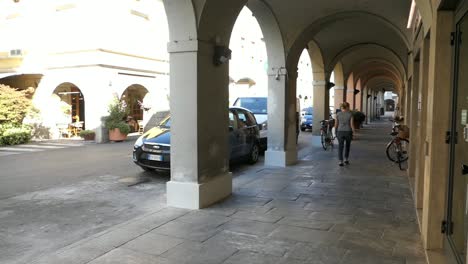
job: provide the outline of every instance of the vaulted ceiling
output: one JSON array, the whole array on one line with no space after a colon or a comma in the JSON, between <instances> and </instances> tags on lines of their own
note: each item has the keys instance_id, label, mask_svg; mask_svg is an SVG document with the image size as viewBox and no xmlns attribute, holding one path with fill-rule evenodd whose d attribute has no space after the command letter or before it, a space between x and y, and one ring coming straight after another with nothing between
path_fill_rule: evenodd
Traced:
<instances>
[{"instance_id":1,"label":"vaulted ceiling","mask_svg":"<svg viewBox=\"0 0 468 264\"><path fill-rule=\"evenodd\" d=\"M407 55L410 49L410 41L412 37L412 31L406 28L412 0L398 0L394 1L382 0L355 0L351 1L343 0L300 0L294 1L272 0L264 0L275 15L284 37L285 46L293 53L295 48L299 49L312 39L321 49L325 71L332 72L337 62L342 62L345 79L353 71L356 81L360 78L371 88L393 90L400 88L406 76L407 60Z\"/></svg>"}]
</instances>

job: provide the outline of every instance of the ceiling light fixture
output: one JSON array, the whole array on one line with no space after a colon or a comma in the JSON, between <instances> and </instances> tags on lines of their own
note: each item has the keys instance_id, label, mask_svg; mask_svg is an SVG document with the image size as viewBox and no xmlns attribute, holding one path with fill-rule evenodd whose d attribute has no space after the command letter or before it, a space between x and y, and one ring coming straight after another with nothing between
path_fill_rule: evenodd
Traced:
<instances>
[{"instance_id":1,"label":"ceiling light fixture","mask_svg":"<svg viewBox=\"0 0 468 264\"><path fill-rule=\"evenodd\" d=\"M411 6L408 20L407 27L409 29L411 28L414 16L416 9L416 4L415 0L413 0Z\"/></svg>"}]
</instances>

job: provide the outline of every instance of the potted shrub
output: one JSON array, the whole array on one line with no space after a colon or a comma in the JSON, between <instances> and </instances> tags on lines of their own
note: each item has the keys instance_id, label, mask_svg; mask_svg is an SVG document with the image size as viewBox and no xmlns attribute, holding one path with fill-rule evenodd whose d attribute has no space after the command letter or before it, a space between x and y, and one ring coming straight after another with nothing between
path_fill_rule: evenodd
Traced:
<instances>
[{"instance_id":1,"label":"potted shrub","mask_svg":"<svg viewBox=\"0 0 468 264\"><path fill-rule=\"evenodd\" d=\"M92 130L82 130L81 132L80 130L79 136L85 140L95 140L95 132Z\"/></svg>"},{"instance_id":2,"label":"potted shrub","mask_svg":"<svg viewBox=\"0 0 468 264\"><path fill-rule=\"evenodd\" d=\"M126 105L124 101L119 101L118 98L114 98L114 99L109 105L108 110L109 116L105 117L105 126L109 131L109 140L114 141L122 141L126 139L127 135L130 131L130 127L125 121L128 114L128 110Z\"/></svg>"},{"instance_id":3,"label":"potted shrub","mask_svg":"<svg viewBox=\"0 0 468 264\"><path fill-rule=\"evenodd\" d=\"M365 115L364 113L357 110L356 110L352 112L353 120L355 129L360 129L362 124L365 120Z\"/></svg>"}]
</instances>

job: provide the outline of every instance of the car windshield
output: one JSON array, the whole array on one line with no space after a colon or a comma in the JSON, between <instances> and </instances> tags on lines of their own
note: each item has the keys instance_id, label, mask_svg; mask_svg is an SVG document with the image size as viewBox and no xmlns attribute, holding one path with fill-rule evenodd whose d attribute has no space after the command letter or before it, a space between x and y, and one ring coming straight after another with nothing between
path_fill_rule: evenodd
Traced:
<instances>
[{"instance_id":1,"label":"car windshield","mask_svg":"<svg viewBox=\"0 0 468 264\"><path fill-rule=\"evenodd\" d=\"M171 118L169 118L167 119L161 123L160 122L160 127L165 128L170 128L171 126Z\"/></svg>"},{"instance_id":2,"label":"car windshield","mask_svg":"<svg viewBox=\"0 0 468 264\"><path fill-rule=\"evenodd\" d=\"M250 110L253 114L267 114L267 98L241 98L237 101L236 105Z\"/></svg>"},{"instance_id":3,"label":"car windshield","mask_svg":"<svg viewBox=\"0 0 468 264\"><path fill-rule=\"evenodd\" d=\"M305 115L313 115L313 108L311 107L307 108L305 108L302 110Z\"/></svg>"}]
</instances>

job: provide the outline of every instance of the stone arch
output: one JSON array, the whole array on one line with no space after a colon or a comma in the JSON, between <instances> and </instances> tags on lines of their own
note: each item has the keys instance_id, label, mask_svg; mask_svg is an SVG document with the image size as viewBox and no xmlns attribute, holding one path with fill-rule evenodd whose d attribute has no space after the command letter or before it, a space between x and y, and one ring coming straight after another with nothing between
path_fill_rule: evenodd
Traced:
<instances>
[{"instance_id":1,"label":"stone arch","mask_svg":"<svg viewBox=\"0 0 468 264\"><path fill-rule=\"evenodd\" d=\"M313 76L313 80L316 82L320 82L320 81L324 82L326 77L326 73L325 70L323 57L321 48L318 45L315 41L311 40L312 41L309 41L306 47L307 47L312 65Z\"/></svg>"},{"instance_id":2,"label":"stone arch","mask_svg":"<svg viewBox=\"0 0 468 264\"><path fill-rule=\"evenodd\" d=\"M337 62L339 63L336 63L334 68L333 70L334 74L334 78L335 88L344 88L344 77L343 66L341 62Z\"/></svg>"},{"instance_id":3,"label":"stone arch","mask_svg":"<svg viewBox=\"0 0 468 264\"><path fill-rule=\"evenodd\" d=\"M381 50L385 52L384 56L380 57L374 57L368 58L365 60L381 61L391 65L398 70L402 78L406 78L406 64L402 60L396 53L396 52L389 48L384 46L377 43L362 43L345 48L334 57L330 66L336 65L337 61L342 61L344 57L364 49L371 48L378 50ZM344 74L347 75L350 73L345 71ZM354 69L354 65L349 68Z\"/></svg>"},{"instance_id":4,"label":"stone arch","mask_svg":"<svg viewBox=\"0 0 468 264\"><path fill-rule=\"evenodd\" d=\"M355 78L354 73L355 72L349 72L351 73L347 76L346 81L346 89L354 88L355 84L355 80L358 78Z\"/></svg>"},{"instance_id":5,"label":"stone arch","mask_svg":"<svg viewBox=\"0 0 468 264\"><path fill-rule=\"evenodd\" d=\"M165 10L168 21L169 29L169 37L171 42L186 41L196 40L198 36L197 31L197 21L194 7L191 0L163 0Z\"/></svg>"},{"instance_id":6,"label":"stone arch","mask_svg":"<svg viewBox=\"0 0 468 264\"><path fill-rule=\"evenodd\" d=\"M367 68L373 67L374 69L377 68L384 68L390 71L402 81L405 79L405 75L398 70L395 65L388 61L384 59L376 58L372 58L370 59L364 60L360 62L356 65L353 65L353 69L358 72L362 72L363 71Z\"/></svg>"},{"instance_id":7,"label":"stone arch","mask_svg":"<svg viewBox=\"0 0 468 264\"><path fill-rule=\"evenodd\" d=\"M356 80L354 72L351 72L347 77L345 83L346 84L345 91L345 101L349 103L351 107L351 109L354 109L355 107L355 97L354 93L355 85L355 80Z\"/></svg>"},{"instance_id":8,"label":"stone arch","mask_svg":"<svg viewBox=\"0 0 468 264\"><path fill-rule=\"evenodd\" d=\"M198 32L198 39L204 42L214 45L222 45L226 47L229 47L230 36L234 25L240 12L247 2L247 0L217 1L218 0L205 0L204 4L199 17Z\"/></svg>"},{"instance_id":9,"label":"stone arch","mask_svg":"<svg viewBox=\"0 0 468 264\"><path fill-rule=\"evenodd\" d=\"M367 75L360 75L362 80L362 85L366 86L369 82L371 80L375 78L381 78L387 80L391 80L397 90L399 90L401 86L401 82L398 77L392 72L385 69L375 69L377 70L370 71L365 74Z\"/></svg>"},{"instance_id":10,"label":"stone arch","mask_svg":"<svg viewBox=\"0 0 468 264\"><path fill-rule=\"evenodd\" d=\"M296 161L295 137L296 133L295 125L296 119L296 88L297 66L292 69L287 67L286 62L286 57L285 46L282 33L277 19L269 5L262 0L248 0L247 6L256 18L262 31L266 46L267 53L268 67L267 71L268 77L268 149L265 156L265 164L277 166L285 166Z\"/></svg>"},{"instance_id":11,"label":"stone arch","mask_svg":"<svg viewBox=\"0 0 468 264\"><path fill-rule=\"evenodd\" d=\"M327 83L329 76L325 71L324 63L323 58L322 51L318 44L312 40L307 43L307 47L312 65L313 77L313 102L314 112L313 127L320 127L320 121L328 118L330 110L329 107L329 91ZM317 135L321 132L318 130L312 130L313 134Z\"/></svg>"},{"instance_id":12,"label":"stone arch","mask_svg":"<svg viewBox=\"0 0 468 264\"><path fill-rule=\"evenodd\" d=\"M70 118L70 122L81 121L85 121L85 97L83 91L78 86L73 83L65 82L58 85L53 91L52 95L58 95L61 101L65 102L70 105L71 109Z\"/></svg>"},{"instance_id":13,"label":"stone arch","mask_svg":"<svg viewBox=\"0 0 468 264\"><path fill-rule=\"evenodd\" d=\"M296 60L298 59L298 54L303 46L307 44L310 39L313 39L316 34L328 26L339 21L344 19L355 18L361 18L366 17L374 19L389 28L399 36L401 41L402 41L408 50L411 46L410 42L404 33L396 26L385 18L375 14L363 11L350 11L348 12L341 12L319 19L301 32L297 36L292 44L290 45L289 50L287 61L288 64L294 65Z\"/></svg>"},{"instance_id":14,"label":"stone arch","mask_svg":"<svg viewBox=\"0 0 468 264\"><path fill-rule=\"evenodd\" d=\"M251 0L247 2L247 6L252 12L255 16L259 24L263 34L265 41L267 50L268 62L268 66L269 74L275 74L274 71L275 70L286 66L285 48L282 35L277 19L271 9L261 0Z\"/></svg>"},{"instance_id":15,"label":"stone arch","mask_svg":"<svg viewBox=\"0 0 468 264\"><path fill-rule=\"evenodd\" d=\"M344 77L343 66L341 62L337 62L339 63L336 63L333 71L334 73L334 80L333 80L335 85L333 89L334 89L334 109L339 109L339 105L344 101L345 81L344 83L345 78Z\"/></svg>"},{"instance_id":16,"label":"stone arch","mask_svg":"<svg viewBox=\"0 0 468 264\"><path fill-rule=\"evenodd\" d=\"M124 100L129 108L129 115L135 121L139 120L143 120L144 111L143 107L143 103L144 99L149 92L145 86L138 84L132 84L126 88L120 96L120 101ZM138 130L134 126L135 131Z\"/></svg>"},{"instance_id":17,"label":"stone arch","mask_svg":"<svg viewBox=\"0 0 468 264\"><path fill-rule=\"evenodd\" d=\"M87 93L85 84L81 82L80 78L68 78L68 76L64 78L59 78L61 77L55 76L45 75L39 84L37 88L33 98L33 102L38 104L40 105L39 101L44 99L51 95L55 90L59 86L64 83L70 83L76 86L77 87L81 87L80 89L83 93Z\"/></svg>"},{"instance_id":18,"label":"stone arch","mask_svg":"<svg viewBox=\"0 0 468 264\"><path fill-rule=\"evenodd\" d=\"M80 130L85 128L86 115L85 100L84 94L82 89L74 83L70 82L60 82L46 90L42 89L40 96L40 100L35 99L35 105L40 111L41 120L40 123L45 127L49 129L49 136L53 138L68 137L77 137Z\"/></svg>"}]
</instances>

